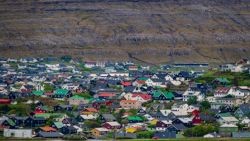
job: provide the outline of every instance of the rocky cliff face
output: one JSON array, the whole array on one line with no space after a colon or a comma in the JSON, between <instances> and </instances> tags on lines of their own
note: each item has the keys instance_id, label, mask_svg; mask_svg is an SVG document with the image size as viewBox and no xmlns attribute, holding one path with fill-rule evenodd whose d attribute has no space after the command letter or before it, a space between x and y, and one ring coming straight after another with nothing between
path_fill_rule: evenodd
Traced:
<instances>
[{"instance_id":1,"label":"rocky cliff face","mask_svg":"<svg viewBox=\"0 0 250 141\"><path fill-rule=\"evenodd\" d=\"M70 54L73 56L81 57L90 60L118 60L129 59L142 61L148 63L152 63L197 62L209 62L214 63L231 62L241 58L248 58L250 54L250 0L0 0L0 56L13 57L35 56L58 55Z\"/></svg>"}]
</instances>

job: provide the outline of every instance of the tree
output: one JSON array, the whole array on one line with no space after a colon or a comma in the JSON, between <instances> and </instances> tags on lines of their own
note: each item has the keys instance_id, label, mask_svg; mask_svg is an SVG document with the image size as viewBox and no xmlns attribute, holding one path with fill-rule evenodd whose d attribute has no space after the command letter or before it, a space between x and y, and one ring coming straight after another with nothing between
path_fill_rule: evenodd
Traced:
<instances>
[{"instance_id":1,"label":"tree","mask_svg":"<svg viewBox=\"0 0 250 141\"><path fill-rule=\"evenodd\" d=\"M203 101L199 104L201 105L201 109L204 110L210 109L211 105L208 101Z\"/></svg>"},{"instance_id":2,"label":"tree","mask_svg":"<svg viewBox=\"0 0 250 141\"><path fill-rule=\"evenodd\" d=\"M197 97L196 96L192 96L188 99L187 104L190 105L197 104Z\"/></svg>"},{"instance_id":3,"label":"tree","mask_svg":"<svg viewBox=\"0 0 250 141\"><path fill-rule=\"evenodd\" d=\"M52 85L48 84L44 84L44 91L47 92L51 92L55 89L54 88Z\"/></svg>"},{"instance_id":4,"label":"tree","mask_svg":"<svg viewBox=\"0 0 250 141\"><path fill-rule=\"evenodd\" d=\"M209 133L216 132L218 131L218 129L217 125L207 124L205 125L200 125L190 128L186 129L184 132L184 136L191 137L201 137Z\"/></svg>"}]
</instances>

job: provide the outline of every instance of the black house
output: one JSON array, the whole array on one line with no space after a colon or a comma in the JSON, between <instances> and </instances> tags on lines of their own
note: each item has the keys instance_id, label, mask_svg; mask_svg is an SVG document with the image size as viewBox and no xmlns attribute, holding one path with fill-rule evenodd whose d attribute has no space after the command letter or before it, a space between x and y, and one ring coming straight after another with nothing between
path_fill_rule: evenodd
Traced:
<instances>
[{"instance_id":1,"label":"black house","mask_svg":"<svg viewBox=\"0 0 250 141\"><path fill-rule=\"evenodd\" d=\"M25 121L25 123L24 123L26 127L37 127L44 126L46 122L46 119L42 117L28 117Z\"/></svg>"}]
</instances>

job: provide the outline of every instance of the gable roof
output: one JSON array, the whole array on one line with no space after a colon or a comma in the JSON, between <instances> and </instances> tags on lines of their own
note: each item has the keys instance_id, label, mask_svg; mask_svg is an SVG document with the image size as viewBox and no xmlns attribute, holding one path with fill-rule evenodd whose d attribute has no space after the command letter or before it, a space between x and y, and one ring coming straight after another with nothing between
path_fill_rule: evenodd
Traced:
<instances>
[{"instance_id":1,"label":"gable roof","mask_svg":"<svg viewBox=\"0 0 250 141\"><path fill-rule=\"evenodd\" d=\"M64 95L68 94L69 91L65 89L57 89L54 93L54 94L59 95Z\"/></svg>"},{"instance_id":2,"label":"gable roof","mask_svg":"<svg viewBox=\"0 0 250 141\"><path fill-rule=\"evenodd\" d=\"M138 96L144 99L145 100L150 100L151 99L151 95L138 93L134 93L133 95L132 93L132 97L137 97Z\"/></svg>"},{"instance_id":3,"label":"gable roof","mask_svg":"<svg viewBox=\"0 0 250 141\"><path fill-rule=\"evenodd\" d=\"M46 132L55 132L56 130L57 129L47 126L43 126L45 127L40 127L40 129Z\"/></svg>"},{"instance_id":4,"label":"gable roof","mask_svg":"<svg viewBox=\"0 0 250 141\"><path fill-rule=\"evenodd\" d=\"M160 97L162 94L165 98L170 99L174 98L174 96L172 92L166 91L163 92L159 90L155 90L154 92L153 90L153 97Z\"/></svg>"},{"instance_id":5,"label":"gable roof","mask_svg":"<svg viewBox=\"0 0 250 141\"><path fill-rule=\"evenodd\" d=\"M128 116L127 119L130 120L139 121L143 121L143 119L141 117L137 116Z\"/></svg>"}]
</instances>

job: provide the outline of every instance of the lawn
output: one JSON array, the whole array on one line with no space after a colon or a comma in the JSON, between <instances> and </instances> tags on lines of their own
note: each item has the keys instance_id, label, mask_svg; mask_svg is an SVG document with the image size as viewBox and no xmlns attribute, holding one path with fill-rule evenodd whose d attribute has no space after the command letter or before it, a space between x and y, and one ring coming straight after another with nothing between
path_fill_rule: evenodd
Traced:
<instances>
[{"instance_id":1,"label":"lawn","mask_svg":"<svg viewBox=\"0 0 250 141\"><path fill-rule=\"evenodd\" d=\"M244 138L238 138L240 139L236 138L215 138L217 139L209 138L185 138L181 139L157 139L160 141L237 141L235 140L240 141L250 141L250 138L242 139ZM116 140L119 141L156 141L152 139L132 139L134 140L128 139L130 140L124 139L126 140Z\"/></svg>"}]
</instances>

